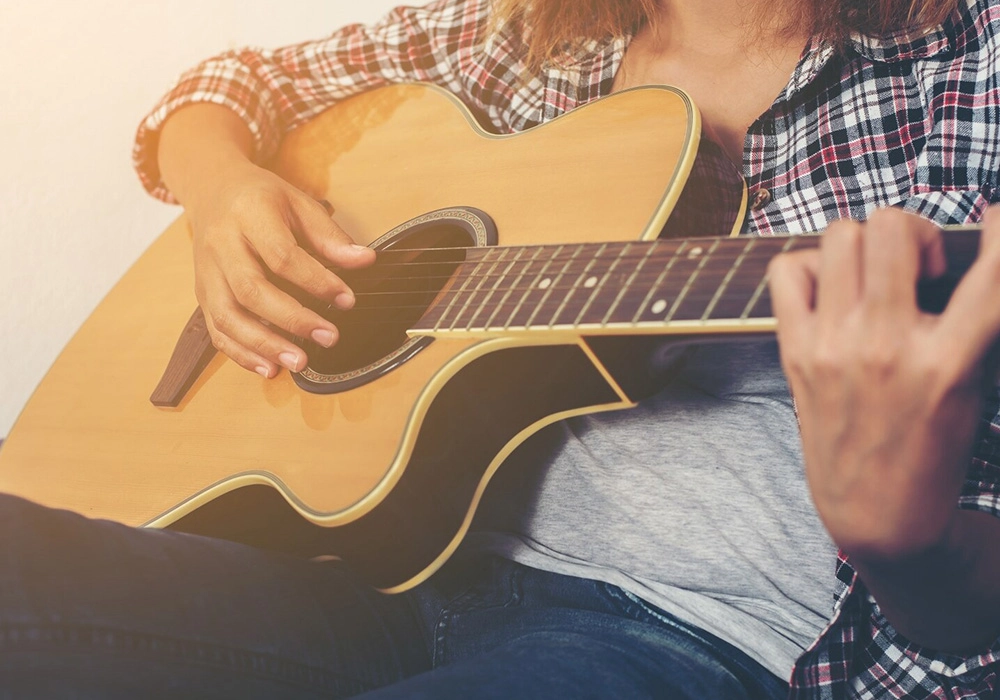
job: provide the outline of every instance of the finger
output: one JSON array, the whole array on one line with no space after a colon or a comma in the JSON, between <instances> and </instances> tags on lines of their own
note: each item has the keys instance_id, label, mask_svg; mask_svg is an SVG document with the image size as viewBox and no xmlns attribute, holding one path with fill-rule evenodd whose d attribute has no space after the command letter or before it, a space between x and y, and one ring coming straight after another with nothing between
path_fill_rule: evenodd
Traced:
<instances>
[{"instance_id":1,"label":"finger","mask_svg":"<svg viewBox=\"0 0 1000 700\"><path fill-rule=\"evenodd\" d=\"M366 246L357 244L330 216L321 203L305 196L294 201L292 206L297 225L296 228L302 242L323 258L338 267L349 269L357 269L374 263L376 255L374 251Z\"/></svg>"},{"instance_id":2,"label":"finger","mask_svg":"<svg viewBox=\"0 0 1000 700\"><path fill-rule=\"evenodd\" d=\"M265 378L273 378L278 373L278 366L237 343L217 329L206 315L206 322L214 347L246 370L255 372Z\"/></svg>"},{"instance_id":3,"label":"finger","mask_svg":"<svg viewBox=\"0 0 1000 700\"><path fill-rule=\"evenodd\" d=\"M206 321L216 347L248 369L260 372L259 367L263 366L267 371L266 376L274 376L279 366L295 373L304 369L307 363L305 351L234 304L206 312ZM220 341L225 347L219 346Z\"/></svg>"},{"instance_id":4,"label":"finger","mask_svg":"<svg viewBox=\"0 0 1000 700\"><path fill-rule=\"evenodd\" d=\"M265 266L279 278L289 282L316 298L322 299L346 310L355 304L355 295L343 280L300 247L295 237L283 220L277 215L259 217L253 230L244 233L244 238L250 249L251 254L256 256ZM219 265L225 270L232 265ZM280 323L277 319L264 316L270 320Z\"/></svg>"},{"instance_id":5,"label":"finger","mask_svg":"<svg viewBox=\"0 0 1000 700\"><path fill-rule=\"evenodd\" d=\"M861 293L862 263L862 225L849 220L834 221L821 236L818 269L816 309L820 320L838 324L858 303Z\"/></svg>"},{"instance_id":6,"label":"finger","mask_svg":"<svg viewBox=\"0 0 1000 700\"><path fill-rule=\"evenodd\" d=\"M777 334L783 357L796 353L805 346L812 334L819 268L820 264L818 250L803 250L779 255L772 259L768 267L769 288L777 325Z\"/></svg>"},{"instance_id":7,"label":"finger","mask_svg":"<svg viewBox=\"0 0 1000 700\"><path fill-rule=\"evenodd\" d=\"M214 342L219 349L243 366L269 377L275 375L279 365L293 371L300 371L305 366L307 358L303 350L269 326L267 322L247 311L234 296L224 275L208 270L197 277L196 295L205 315L207 325ZM337 340L337 330L324 320L324 326L332 329L330 345ZM316 335L312 334L313 339L319 341ZM267 372L260 372L261 367Z\"/></svg>"},{"instance_id":8,"label":"finger","mask_svg":"<svg viewBox=\"0 0 1000 700\"><path fill-rule=\"evenodd\" d=\"M1000 334L1000 253L1000 212L995 208L991 208L984 217L979 254L972 265L959 283L942 315L936 330L940 342L948 345L948 352L968 368L979 363L997 341Z\"/></svg>"},{"instance_id":9,"label":"finger","mask_svg":"<svg viewBox=\"0 0 1000 700\"><path fill-rule=\"evenodd\" d=\"M227 281L230 291L229 297L235 301L235 305L249 312L251 329L241 325L240 329L229 333L234 339L251 347L263 336L255 331L257 327L264 328L261 319L298 337L310 338L323 347L331 347L339 336L335 325L273 284L259 268L247 266L231 272ZM291 352L298 349L290 343L285 343L285 350ZM272 358L277 356L268 354Z\"/></svg>"},{"instance_id":10,"label":"finger","mask_svg":"<svg viewBox=\"0 0 1000 700\"><path fill-rule=\"evenodd\" d=\"M898 320L906 314L918 314L916 286L921 276L944 272L944 254L940 231L937 226L925 219L896 209L883 209L877 211L870 217L862 237L863 257L863 296L867 311L874 316Z\"/></svg>"}]
</instances>

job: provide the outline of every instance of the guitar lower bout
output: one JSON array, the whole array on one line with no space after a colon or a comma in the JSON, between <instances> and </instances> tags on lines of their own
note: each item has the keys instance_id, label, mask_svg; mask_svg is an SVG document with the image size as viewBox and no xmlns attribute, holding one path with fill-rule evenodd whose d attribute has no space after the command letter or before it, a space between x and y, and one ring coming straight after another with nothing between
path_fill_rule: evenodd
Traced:
<instances>
[{"instance_id":1,"label":"guitar lower bout","mask_svg":"<svg viewBox=\"0 0 1000 700\"><path fill-rule=\"evenodd\" d=\"M400 451L387 475L353 508L336 513L319 513L307 508L288 485L274 480L273 475L239 474L198 499L198 503L176 510L158 524L176 530L225 538L259 547L311 557L333 554L344 559L375 587L391 593L408 589L434 572L456 548L470 526L478 503L496 469L524 442L543 427L569 416L632 406L611 382L583 343L521 346L500 340L490 340L462 349L434 380L412 414ZM398 437L389 425L383 435L357 435L354 439L395 442ZM339 450L331 450L327 471L334 472L349 460ZM459 341L445 340L435 342L431 355L444 352ZM232 488L257 479L259 483Z\"/></svg>"}]
</instances>

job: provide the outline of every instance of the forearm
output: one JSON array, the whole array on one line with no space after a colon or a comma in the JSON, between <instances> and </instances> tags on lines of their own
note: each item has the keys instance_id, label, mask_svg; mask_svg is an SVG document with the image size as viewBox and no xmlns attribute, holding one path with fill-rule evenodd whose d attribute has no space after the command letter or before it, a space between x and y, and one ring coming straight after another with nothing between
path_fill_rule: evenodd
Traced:
<instances>
[{"instance_id":1,"label":"forearm","mask_svg":"<svg viewBox=\"0 0 1000 700\"><path fill-rule=\"evenodd\" d=\"M197 103L182 108L168 118L160 134L157 157L161 178L180 202L187 207L198 202L202 194L213 185L224 182L234 169L244 168L251 165L252 137L249 129L235 113L225 107L208 103Z\"/></svg>"},{"instance_id":2,"label":"forearm","mask_svg":"<svg viewBox=\"0 0 1000 700\"><path fill-rule=\"evenodd\" d=\"M471 80L462 74L471 67L459 59L472 53L485 39L491 3L487 0L438 0L424 7L399 7L373 26L351 25L321 39L296 44L274 50L242 49L227 51L186 72L140 124L133 153L134 165L147 191L169 202L178 194L168 187L160 173L158 147L164 120L172 120L181 108L207 102L229 108L251 129L254 152L264 161L274 153L285 134L337 103L365 91L389 84L420 81L436 83L456 93L478 112L489 114L495 128L505 127L503 106L513 98L513 87L504 80L485 80L485 73ZM475 71L485 71L485 65L474 64ZM491 89L481 89L485 81Z\"/></svg>"},{"instance_id":3,"label":"forearm","mask_svg":"<svg viewBox=\"0 0 1000 700\"><path fill-rule=\"evenodd\" d=\"M884 615L900 633L917 644L940 651L951 652L970 652L988 645L1000 635L1000 519L986 513L962 510L957 512L945 543L926 552L895 561L880 560L874 557L850 555L850 561L879 604Z\"/></svg>"}]
</instances>

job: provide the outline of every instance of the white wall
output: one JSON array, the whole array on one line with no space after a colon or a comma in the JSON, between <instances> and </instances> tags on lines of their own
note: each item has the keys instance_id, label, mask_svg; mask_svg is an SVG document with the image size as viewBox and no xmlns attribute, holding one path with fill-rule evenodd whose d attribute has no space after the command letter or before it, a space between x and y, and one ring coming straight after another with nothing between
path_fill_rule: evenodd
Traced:
<instances>
[{"instance_id":1,"label":"white wall","mask_svg":"<svg viewBox=\"0 0 1000 700\"><path fill-rule=\"evenodd\" d=\"M130 169L132 136L139 120L182 70L213 53L244 44L273 46L321 36L350 21L372 21L398 2L394 0L300 0L284 3L273 0L34 0L28 2L0 1L0 315L0 438L6 435L29 396L66 342L125 270L179 211L147 197Z\"/></svg>"}]
</instances>

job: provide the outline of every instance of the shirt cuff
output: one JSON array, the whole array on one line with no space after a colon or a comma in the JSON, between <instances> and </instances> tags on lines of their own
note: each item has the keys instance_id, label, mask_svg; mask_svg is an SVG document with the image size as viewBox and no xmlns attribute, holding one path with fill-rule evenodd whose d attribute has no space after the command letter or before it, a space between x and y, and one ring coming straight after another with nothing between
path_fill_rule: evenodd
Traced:
<instances>
[{"instance_id":1,"label":"shirt cuff","mask_svg":"<svg viewBox=\"0 0 1000 700\"><path fill-rule=\"evenodd\" d=\"M962 687L964 681L977 682L983 670L1000 662L1000 637L987 646L962 655L940 652L922 647L911 642L900 634L884 616L873 596L869 592L868 601L872 611L871 620L873 626L877 631L872 641L884 651L894 646L895 654L889 654L898 669L913 678L918 678L926 674L937 676L940 680L940 685L947 688Z\"/></svg>"},{"instance_id":2,"label":"shirt cuff","mask_svg":"<svg viewBox=\"0 0 1000 700\"><path fill-rule=\"evenodd\" d=\"M280 140L277 115L268 110L267 105L271 103L270 89L254 74L254 67L264 61L263 53L250 50L228 52L203 63L182 75L174 86L142 121L137 130L133 150L133 165L146 191L158 199L170 203L178 202L161 178L157 158L160 130L167 118L179 109L190 104L201 103L217 104L231 110L244 121L253 137L253 159L262 161L274 153Z\"/></svg>"}]
</instances>

